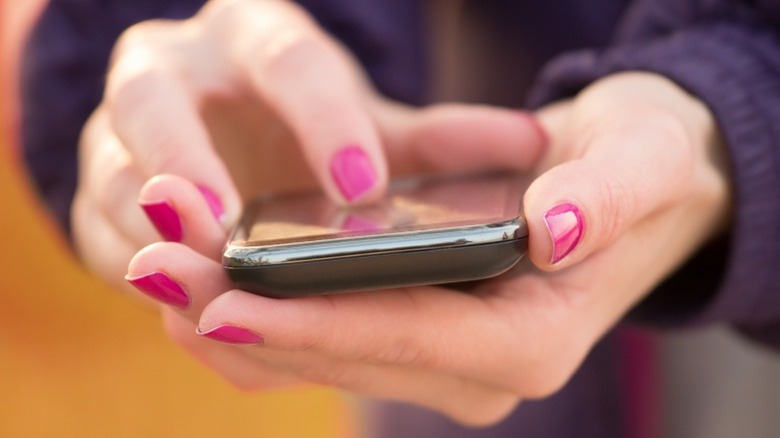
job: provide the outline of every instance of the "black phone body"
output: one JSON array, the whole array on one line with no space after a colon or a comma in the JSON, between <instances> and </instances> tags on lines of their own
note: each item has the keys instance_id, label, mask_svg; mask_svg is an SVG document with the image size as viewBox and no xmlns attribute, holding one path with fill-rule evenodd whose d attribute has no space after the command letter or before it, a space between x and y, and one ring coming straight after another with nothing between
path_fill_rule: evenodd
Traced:
<instances>
[{"instance_id":1,"label":"black phone body","mask_svg":"<svg viewBox=\"0 0 780 438\"><path fill-rule=\"evenodd\" d=\"M527 178L512 174L453 177L426 178L393 182L384 200L374 205L349 208L336 206L319 193L264 196L247 205L244 215L225 247L223 264L232 281L241 289L272 297L290 297L371 289L469 281L487 278L503 273L516 264L526 252L528 231L521 207Z\"/></svg>"}]
</instances>

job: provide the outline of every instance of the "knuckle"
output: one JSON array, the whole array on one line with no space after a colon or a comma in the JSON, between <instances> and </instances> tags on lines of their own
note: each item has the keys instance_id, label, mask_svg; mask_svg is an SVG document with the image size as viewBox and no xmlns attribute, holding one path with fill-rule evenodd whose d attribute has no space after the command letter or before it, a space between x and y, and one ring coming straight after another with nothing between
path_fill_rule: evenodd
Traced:
<instances>
[{"instance_id":1,"label":"knuckle","mask_svg":"<svg viewBox=\"0 0 780 438\"><path fill-rule=\"evenodd\" d=\"M136 54L143 53L147 55L154 53L162 48L176 26L175 22L171 20L157 19L153 19L134 24L123 32L117 40L112 51L111 58L111 65L115 65L132 54Z\"/></svg>"},{"instance_id":2,"label":"knuckle","mask_svg":"<svg viewBox=\"0 0 780 438\"><path fill-rule=\"evenodd\" d=\"M321 36L307 28L293 27L276 33L263 42L259 53L262 53L261 73L278 76L296 73L307 65L303 60L322 59L323 55L332 52L333 48L330 43Z\"/></svg>"},{"instance_id":3,"label":"knuckle","mask_svg":"<svg viewBox=\"0 0 780 438\"><path fill-rule=\"evenodd\" d=\"M197 20L204 24L206 28L221 34L225 33L225 30L244 26L261 35L273 35L287 29L294 29L305 28L312 29L317 28L316 22L304 8L294 2L282 0L247 1L245 0L211 0L202 8L196 16Z\"/></svg>"}]
</instances>

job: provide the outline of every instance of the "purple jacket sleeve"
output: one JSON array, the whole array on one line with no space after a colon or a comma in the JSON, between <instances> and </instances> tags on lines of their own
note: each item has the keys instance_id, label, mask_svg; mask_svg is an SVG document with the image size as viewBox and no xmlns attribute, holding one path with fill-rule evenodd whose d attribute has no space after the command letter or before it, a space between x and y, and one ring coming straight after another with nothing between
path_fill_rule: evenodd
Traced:
<instances>
[{"instance_id":1,"label":"purple jacket sleeve","mask_svg":"<svg viewBox=\"0 0 780 438\"><path fill-rule=\"evenodd\" d=\"M614 44L604 51L586 51L565 55L548 64L531 94L531 104L535 106L572 94L597 79L618 71L635 70L656 72L671 79L707 104L716 118L731 157L735 205L732 229L728 236L704 249L686 266L662 285L636 309L634 317L655 324L688 324L721 321L731 322L754 337L780 347L780 2L767 0L741 3L720 0L680 2L675 0L637 2L626 16Z\"/></svg>"}]
</instances>

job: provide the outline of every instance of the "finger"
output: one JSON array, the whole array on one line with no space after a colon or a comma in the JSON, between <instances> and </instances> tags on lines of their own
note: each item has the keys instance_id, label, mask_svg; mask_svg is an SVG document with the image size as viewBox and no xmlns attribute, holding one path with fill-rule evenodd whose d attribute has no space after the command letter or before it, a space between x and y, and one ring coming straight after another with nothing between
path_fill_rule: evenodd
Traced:
<instances>
[{"instance_id":1,"label":"finger","mask_svg":"<svg viewBox=\"0 0 780 438\"><path fill-rule=\"evenodd\" d=\"M127 264L135 250L100 213L88 198L77 195L72 206L73 239L76 250L84 263L94 272L113 285L120 285ZM105 257L105 254L112 254L112 257Z\"/></svg>"},{"instance_id":2,"label":"finger","mask_svg":"<svg viewBox=\"0 0 780 438\"><path fill-rule=\"evenodd\" d=\"M75 248L79 255L81 262L108 284L119 290L123 290L130 293L145 304L155 304L146 295L140 294L124 280L128 262L136 251L135 247L123 237L109 221L93 208L89 206L88 200L76 196L73 207L73 239ZM105 255L111 253L111 258Z\"/></svg>"},{"instance_id":3,"label":"finger","mask_svg":"<svg viewBox=\"0 0 780 438\"><path fill-rule=\"evenodd\" d=\"M140 47L120 56L109 73L105 100L112 128L146 178L161 174L178 175L211 192L216 203L220 204L219 219L225 229L236 220L241 207L237 191L224 164L213 148L206 128L200 117L195 99L185 87L183 80L165 68L165 62L152 51Z\"/></svg>"},{"instance_id":4,"label":"finger","mask_svg":"<svg viewBox=\"0 0 780 438\"><path fill-rule=\"evenodd\" d=\"M252 357L242 350L232 346L216 343L197 335L193 323L174 311L167 309L163 309L163 324L166 332L171 339L201 363L218 373L221 377L240 390L249 391L269 390L290 387L299 385L303 382L290 373L282 372Z\"/></svg>"},{"instance_id":5,"label":"finger","mask_svg":"<svg viewBox=\"0 0 780 438\"><path fill-rule=\"evenodd\" d=\"M138 206L137 199L145 179L134 166L133 160L110 129L106 112L99 108L90 119L85 127L80 144L79 181L77 196L89 198L89 204L97 208L90 214L101 214L110 225L126 240L128 245L136 251L146 245L158 240L159 236Z\"/></svg>"},{"instance_id":6,"label":"finger","mask_svg":"<svg viewBox=\"0 0 780 438\"><path fill-rule=\"evenodd\" d=\"M137 202L165 240L182 243L191 247L196 251L213 259L219 259L227 235L218 222L214 220L215 216L222 208L209 190L203 187L198 187L186 179L173 175L159 175L148 181L142 189Z\"/></svg>"},{"instance_id":7,"label":"finger","mask_svg":"<svg viewBox=\"0 0 780 438\"><path fill-rule=\"evenodd\" d=\"M517 396L474 382L438 373L428 373L378 365L368 365L326 356L312 351L295 352L253 348L240 350L231 345L218 344L205 337L195 335L194 325L205 306L229 286L219 264L196 253L189 248L179 244L163 242L152 245L137 254L129 264L128 275L130 282L164 303L171 304L181 318L166 315L168 330L172 338L208 366L214 369L234 384L244 388L261 387L268 384L266 380L253 377L254 370L244 373L245 358L233 359L233 354L222 354L231 351L240 351L257 361L256 365L265 370L270 366L282 373L292 373L303 381L336 387L387 399L410 402L444 412L461 422L469 424L485 424L493 422L507 414L517 402ZM218 336L213 330L208 336L233 344L263 342L256 337L231 338L229 333ZM181 291L186 293L190 304L185 308L179 308L171 298ZM208 347L210 343L221 345L221 349Z\"/></svg>"},{"instance_id":8,"label":"finger","mask_svg":"<svg viewBox=\"0 0 780 438\"><path fill-rule=\"evenodd\" d=\"M539 160L546 148L547 136L534 115L520 110L510 110L476 105L442 104L419 110L379 101L373 107L392 168L398 173L448 172L453 173L493 169L528 170Z\"/></svg>"},{"instance_id":9,"label":"finger","mask_svg":"<svg viewBox=\"0 0 780 438\"><path fill-rule=\"evenodd\" d=\"M612 242L633 224L682 196L691 179L693 164L693 146L681 122L668 115L652 109L635 108L629 117L614 114L609 121L582 131L578 139L560 139L555 141L582 141L582 158L566 162L549 170L532 183L524 197L524 210L529 226L529 256L543 270L556 270L576 263Z\"/></svg>"},{"instance_id":10,"label":"finger","mask_svg":"<svg viewBox=\"0 0 780 438\"><path fill-rule=\"evenodd\" d=\"M513 394L454 376L400 368L367 364L337 359L307 352L270 351L252 347L245 347L253 357L258 357L280 369L287 370L307 382L337 388L380 399L411 403L443 413L459 423L472 426L484 426L496 423L510 413L519 401L519 397Z\"/></svg>"},{"instance_id":11,"label":"finger","mask_svg":"<svg viewBox=\"0 0 780 438\"><path fill-rule=\"evenodd\" d=\"M220 264L196 253L184 245L165 242L151 245L137 254L129 264L127 278L133 285L154 298L177 309L191 321L200 321L200 329L209 330L220 327L212 336L222 335L225 341L240 343L264 342L265 347L274 350L303 350L327 356L384 365L418 366L439 371L476 369L494 361L476 357L461 357L457 354L462 351L442 342L471 332L465 340L477 341L476 337L491 336L497 343L512 337L499 329L498 318L478 297L429 288L420 290L410 299L412 292L389 291L283 300L276 300L239 291L229 291L232 287ZM476 314L494 323L486 325L476 317L466 317ZM225 325L247 328L250 332L234 331ZM359 330L358 326L370 326L373 330Z\"/></svg>"},{"instance_id":12,"label":"finger","mask_svg":"<svg viewBox=\"0 0 780 438\"><path fill-rule=\"evenodd\" d=\"M236 62L247 75L253 87L290 127L302 148L307 161L329 196L336 201L351 203L372 201L381 196L387 186L388 172L378 134L364 104L365 97L370 91L354 62L344 50L319 30L304 13L286 2L258 4L266 14L282 14L284 26L258 25L256 21L244 20L247 32L236 32Z\"/></svg>"},{"instance_id":13,"label":"finger","mask_svg":"<svg viewBox=\"0 0 780 438\"><path fill-rule=\"evenodd\" d=\"M524 337L527 333L512 325L506 312L476 296L433 287L418 288L276 300L233 290L221 295L208 304L201 314L199 329L212 334L230 333L237 327L237 336L256 336L263 339L263 348L286 351L309 351L332 357L372 364L407 367L461 376L501 388L513 388L523 366L539 347L537 337ZM526 325L536 318L529 313Z\"/></svg>"},{"instance_id":14,"label":"finger","mask_svg":"<svg viewBox=\"0 0 780 438\"><path fill-rule=\"evenodd\" d=\"M127 266L125 279L137 289L160 302L176 309L193 323L197 322L204 307L212 300L232 287L220 264L214 260L197 253L192 249L179 243L161 242L149 246L135 254Z\"/></svg>"}]
</instances>

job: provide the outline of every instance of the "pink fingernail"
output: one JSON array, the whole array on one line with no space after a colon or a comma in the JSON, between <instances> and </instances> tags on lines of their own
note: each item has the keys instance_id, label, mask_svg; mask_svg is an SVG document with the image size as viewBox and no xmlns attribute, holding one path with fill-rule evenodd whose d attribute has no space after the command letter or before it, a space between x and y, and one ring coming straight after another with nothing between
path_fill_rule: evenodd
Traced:
<instances>
[{"instance_id":1,"label":"pink fingernail","mask_svg":"<svg viewBox=\"0 0 780 438\"><path fill-rule=\"evenodd\" d=\"M220 222L222 221L225 211L222 203L218 196L214 192L208 188L202 185L197 186L207 203L214 217Z\"/></svg>"},{"instance_id":2,"label":"pink fingernail","mask_svg":"<svg viewBox=\"0 0 780 438\"><path fill-rule=\"evenodd\" d=\"M181 242L183 234L181 222L178 214L167 201L152 203L141 203L141 206L153 224L165 240L175 242Z\"/></svg>"},{"instance_id":3,"label":"pink fingernail","mask_svg":"<svg viewBox=\"0 0 780 438\"><path fill-rule=\"evenodd\" d=\"M331 173L338 187L346 200L351 201L362 195L371 189L376 184L376 173L370 160L362 148L355 146L349 146L338 151L331 159L330 168Z\"/></svg>"},{"instance_id":4,"label":"pink fingernail","mask_svg":"<svg viewBox=\"0 0 780 438\"><path fill-rule=\"evenodd\" d=\"M231 325L223 324L208 330L204 331L199 327L196 329L196 333L216 341L232 344L263 344L264 340L262 336L249 330Z\"/></svg>"},{"instance_id":5,"label":"pink fingernail","mask_svg":"<svg viewBox=\"0 0 780 438\"><path fill-rule=\"evenodd\" d=\"M584 222L583 217L579 209L574 205L570 203L563 203L551 209L545 214L544 218L553 246L553 252L550 263L554 264L560 261L574 250L580 241L582 237L584 229Z\"/></svg>"},{"instance_id":6,"label":"pink fingernail","mask_svg":"<svg viewBox=\"0 0 780 438\"><path fill-rule=\"evenodd\" d=\"M163 303L182 309L189 307L191 299L181 286L165 274L161 272L155 272L147 275L136 277L126 277L127 281L142 292Z\"/></svg>"}]
</instances>

